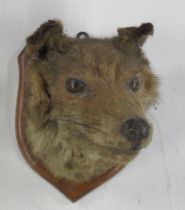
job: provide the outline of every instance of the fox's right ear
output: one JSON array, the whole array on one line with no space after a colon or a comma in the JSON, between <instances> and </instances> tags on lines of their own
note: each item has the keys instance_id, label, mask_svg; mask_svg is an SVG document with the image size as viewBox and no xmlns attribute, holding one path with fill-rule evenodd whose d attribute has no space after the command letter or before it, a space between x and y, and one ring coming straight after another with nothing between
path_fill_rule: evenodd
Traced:
<instances>
[{"instance_id":1,"label":"fox's right ear","mask_svg":"<svg viewBox=\"0 0 185 210\"><path fill-rule=\"evenodd\" d=\"M61 22L57 20L50 20L40 26L32 35L27 38L26 52L30 55L33 55L41 59L46 58L50 50L61 52L62 52L68 47L71 42L69 40L63 33L63 26Z\"/></svg>"}]
</instances>

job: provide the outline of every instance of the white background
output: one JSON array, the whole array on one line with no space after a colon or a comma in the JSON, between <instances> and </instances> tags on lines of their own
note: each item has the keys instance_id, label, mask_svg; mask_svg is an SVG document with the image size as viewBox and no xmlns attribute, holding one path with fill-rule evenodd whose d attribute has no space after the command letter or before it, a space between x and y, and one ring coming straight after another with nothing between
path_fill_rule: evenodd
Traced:
<instances>
[{"instance_id":1,"label":"white background","mask_svg":"<svg viewBox=\"0 0 185 210\"><path fill-rule=\"evenodd\" d=\"M0 0L0 210L113 210L185 210L185 205L185 48L185 4L183 0L115 0ZM155 27L154 36L148 40L144 47L146 53L156 74L160 76L161 86L160 84L161 99L157 109L151 108L154 125L154 139L147 149L143 150L138 157L121 172L105 184L95 190L77 202L73 204L57 190L36 174L25 162L16 143L14 123L16 95L18 83L18 69L16 57L25 44L24 40L31 33L43 22L51 18L58 18L62 20L65 26L65 32L72 36L81 31L86 31L91 35L101 37L111 36L116 34L117 27L125 26L138 25L144 22L152 22Z\"/></svg>"}]
</instances>

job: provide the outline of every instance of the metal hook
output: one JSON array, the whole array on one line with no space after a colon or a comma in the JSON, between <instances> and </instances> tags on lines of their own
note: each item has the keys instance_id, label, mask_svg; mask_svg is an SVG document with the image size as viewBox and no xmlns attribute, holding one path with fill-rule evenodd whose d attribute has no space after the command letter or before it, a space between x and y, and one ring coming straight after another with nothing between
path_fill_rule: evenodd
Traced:
<instances>
[{"instance_id":1,"label":"metal hook","mask_svg":"<svg viewBox=\"0 0 185 210\"><path fill-rule=\"evenodd\" d=\"M79 32L76 36L76 38L80 39L89 38L89 37L88 33L84 32Z\"/></svg>"}]
</instances>

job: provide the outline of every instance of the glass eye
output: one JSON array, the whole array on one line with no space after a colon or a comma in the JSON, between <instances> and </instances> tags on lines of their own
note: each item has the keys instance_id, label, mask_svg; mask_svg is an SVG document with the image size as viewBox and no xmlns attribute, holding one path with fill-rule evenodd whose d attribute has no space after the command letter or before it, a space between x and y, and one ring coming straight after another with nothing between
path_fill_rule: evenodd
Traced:
<instances>
[{"instance_id":1,"label":"glass eye","mask_svg":"<svg viewBox=\"0 0 185 210\"><path fill-rule=\"evenodd\" d=\"M128 84L129 88L133 91L138 91L139 89L139 82L138 78L133 78L135 79L130 80Z\"/></svg>"},{"instance_id":2,"label":"glass eye","mask_svg":"<svg viewBox=\"0 0 185 210\"><path fill-rule=\"evenodd\" d=\"M81 93L85 90L85 86L84 82L78 79L74 78L68 78L65 84L66 90L69 92L74 94Z\"/></svg>"}]
</instances>

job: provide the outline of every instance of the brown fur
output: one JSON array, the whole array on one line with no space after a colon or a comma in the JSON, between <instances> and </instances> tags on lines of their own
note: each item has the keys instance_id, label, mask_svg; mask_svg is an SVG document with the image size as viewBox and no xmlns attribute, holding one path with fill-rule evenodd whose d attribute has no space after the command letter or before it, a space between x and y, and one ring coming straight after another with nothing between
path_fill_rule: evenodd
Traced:
<instances>
[{"instance_id":1,"label":"brown fur","mask_svg":"<svg viewBox=\"0 0 185 210\"><path fill-rule=\"evenodd\" d=\"M120 124L131 117L139 116L145 119L145 112L148 107L155 102L157 95L157 80L150 68L149 63L141 50L141 46L149 35L153 33L153 28L152 24L144 24L139 27L122 28L118 30L119 36L108 39L73 39L63 34L62 24L58 21L49 21L44 24L31 36L27 40L26 52L28 53L29 57L25 78L25 109L24 113L25 133L28 145L33 156L41 161L50 172L56 176L79 182L85 182L96 176L101 174L116 164L125 165L138 154L139 149L147 145L151 137L151 132L149 137L141 142L138 150L133 150L133 144L124 138L120 133ZM68 77L80 78L87 86L87 92L81 95L75 95L68 92L65 87L65 82ZM128 87L128 82L136 76L140 79L140 89L136 92L132 92Z\"/></svg>"}]
</instances>

